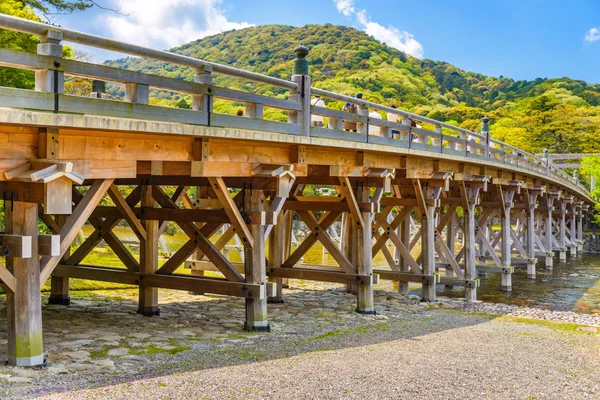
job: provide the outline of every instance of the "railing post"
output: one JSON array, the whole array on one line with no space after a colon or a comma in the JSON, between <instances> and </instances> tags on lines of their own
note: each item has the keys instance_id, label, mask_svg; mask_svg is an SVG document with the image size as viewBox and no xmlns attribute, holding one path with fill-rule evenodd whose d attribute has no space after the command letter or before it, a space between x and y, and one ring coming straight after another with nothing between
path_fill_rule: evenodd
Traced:
<instances>
[{"instance_id":1,"label":"railing post","mask_svg":"<svg viewBox=\"0 0 600 400\"><path fill-rule=\"evenodd\" d=\"M544 148L543 153L544 153L544 157L546 161L546 175L549 175L549 153L547 148Z\"/></svg>"},{"instance_id":2,"label":"railing post","mask_svg":"<svg viewBox=\"0 0 600 400\"><path fill-rule=\"evenodd\" d=\"M309 52L308 48L301 45L293 49L296 56L293 67L293 74L290 80L298 85L298 89L290 92L290 100L301 102L301 111L297 112L290 111L288 115L288 122L299 124L301 136L310 136L311 104L311 79L309 75L309 65L306 57Z\"/></svg>"},{"instance_id":3,"label":"railing post","mask_svg":"<svg viewBox=\"0 0 600 400\"><path fill-rule=\"evenodd\" d=\"M125 83L125 101L130 102L144 104L149 104L149 86L144 84L132 83Z\"/></svg>"},{"instance_id":4,"label":"railing post","mask_svg":"<svg viewBox=\"0 0 600 400\"><path fill-rule=\"evenodd\" d=\"M212 105L211 96L206 94L197 94L193 96L192 105L192 109L197 111L201 111L212 112ZM194 82L201 84L212 86L213 80L212 72L213 70L212 66L205 66L198 69L194 78Z\"/></svg>"},{"instance_id":5,"label":"railing post","mask_svg":"<svg viewBox=\"0 0 600 400\"><path fill-rule=\"evenodd\" d=\"M357 133L365 134L368 135L368 123L358 122L357 123ZM367 118L369 117L369 111L368 107L360 105L357 105L358 110L357 114L360 116L363 116Z\"/></svg>"},{"instance_id":6,"label":"railing post","mask_svg":"<svg viewBox=\"0 0 600 400\"><path fill-rule=\"evenodd\" d=\"M443 142L442 137L438 138L434 137L432 140L432 145L440 148L440 152L442 152L443 144ZM436 125L433 131L439 134L442 135L442 127L438 125Z\"/></svg>"},{"instance_id":7,"label":"railing post","mask_svg":"<svg viewBox=\"0 0 600 400\"><path fill-rule=\"evenodd\" d=\"M46 34L47 35L39 36L40 43L37 46L37 53L41 55L55 57L54 65L57 69L60 68L60 60L63 56L63 47L61 43L63 36L62 32L58 31L48 30ZM35 90L38 91L47 92L64 93L64 73L57 70L36 70L35 75Z\"/></svg>"},{"instance_id":8,"label":"railing post","mask_svg":"<svg viewBox=\"0 0 600 400\"><path fill-rule=\"evenodd\" d=\"M490 156L490 134L489 123L490 119L486 116L485 115L482 119L481 135L485 137L485 154L484 158L489 158Z\"/></svg>"},{"instance_id":9,"label":"railing post","mask_svg":"<svg viewBox=\"0 0 600 400\"><path fill-rule=\"evenodd\" d=\"M248 118L263 119L263 104L255 103L246 103L246 115Z\"/></svg>"},{"instance_id":10,"label":"railing post","mask_svg":"<svg viewBox=\"0 0 600 400\"><path fill-rule=\"evenodd\" d=\"M100 80L93 80L92 83L92 91L90 95L90 97L95 98L97 98L101 99L105 93L105 82Z\"/></svg>"},{"instance_id":11,"label":"railing post","mask_svg":"<svg viewBox=\"0 0 600 400\"><path fill-rule=\"evenodd\" d=\"M402 140L406 140L410 142L411 136L410 127L411 129L411 122L410 118L406 115L405 114L402 118L402 124L407 126L407 130L405 134L404 131L401 131L401 138Z\"/></svg>"}]
</instances>

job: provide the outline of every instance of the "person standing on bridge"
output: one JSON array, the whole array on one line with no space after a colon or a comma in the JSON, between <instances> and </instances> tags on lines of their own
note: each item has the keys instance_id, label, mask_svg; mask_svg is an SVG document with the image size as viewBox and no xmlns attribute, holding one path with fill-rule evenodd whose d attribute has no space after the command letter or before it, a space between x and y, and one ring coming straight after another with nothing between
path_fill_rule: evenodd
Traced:
<instances>
[{"instance_id":1,"label":"person standing on bridge","mask_svg":"<svg viewBox=\"0 0 600 400\"><path fill-rule=\"evenodd\" d=\"M348 131L356 132L357 130L357 126L356 122L352 121L343 121L342 128L343 130ZM350 113L357 114L358 112L358 106L354 104L348 102L343 108L343 111ZM356 96L357 99L361 100L363 96L362 93L358 93Z\"/></svg>"},{"instance_id":2,"label":"person standing on bridge","mask_svg":"<svg viewBox=\"0 0 600 400\"><path fill-rule=\"evenodd\" d=\"M311 113L311 125L314 126L319 127L323 127L324 125L324 120L323 116L317 115ZM324 102L319 95L316 95L314 99L310 102L312 106L321 107L326 107L325 103Z\"/></svg>"},{"instance_id":3,"label":"person standing on bridge","mask_svg":"<svg viewBox=\"0 0 600 400\"><path fill-rule=\"evenodd\" d=\"M395 123L399 123L399 115L388 111L387 116L387 121ZM391 133L393 138L395 138L399 136L400 135L400 131L392 128ZM390 107L395 109L397 108L394 104Z\"/></svg>"},{"instance_id":4,"label":"person standing on bridge","mask_svg":"<svg viewBox=\"0 0 600 400\"><path fill-rule=\"evenodd\" d=\"M368 134L373 135L380 135L380 127L369 123L369 125ZM379 119L381 120L382 118L377 109L374 108L369 114L369 119Z\"/></svg>"}]
</instances>

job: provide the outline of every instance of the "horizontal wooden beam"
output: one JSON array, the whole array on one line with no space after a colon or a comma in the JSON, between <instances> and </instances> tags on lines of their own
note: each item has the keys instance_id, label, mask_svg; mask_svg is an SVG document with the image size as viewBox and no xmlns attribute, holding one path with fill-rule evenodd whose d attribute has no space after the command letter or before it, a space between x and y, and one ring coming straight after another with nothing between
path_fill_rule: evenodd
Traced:
<instances>
[{"instance_id":1,"label":"horizontal wooden beam","mask_svg":"<svg viewBox=\"0 0 600 400\"><path fill-rule=\"evenodd\" d=\"M271 277L276 277L294 279L330 282L346 283L364 285L372 285L378 283L378 277L375 275L366 275L345 273L340 268L338 273L329 270L306 269L294 267L296 268L273 268L267 269L267 275Z\"/></svg>"},{"instance_id":2,"label":"horizontal wooden beam","mask_svg":"<svg viewBox=\"0 0 600 400\"><path fill-rule=\"evenodd\" d=\"M258 299L263 299L266 295L266 289L265 285L228 281L224 279L179 275L168 275L144 274L118 269L84 265L76 266L62 265L57 266L53 273L54 276L102 281L133 285L138 285L142 284L147 287L152 287L177 290L217 294L239 297Z\"/></svg>"},{"instance_id":3,"label":"horizontal wooden beam","mask_svg":"<svg viewBox=\"0 0 600 400\"><path fill-rule=\"evenodd\" d=\"M478 264L477 266L476 264L477 271L485 272L502 273L513 273L514 271L514 267L499 267L492 265L488 265Z\"/></svg>"},{"instance_id":4,"label":"horizontal wooden beam","mask_svg":"<svg viewBox=\"0 0 600 400\"><path fill-rule=\"evenodd\" d=\"M2 233L0 236L0 256L11 256L17 258L32 258L32 238L33 237L29 236L6 234Z\"/></svg>"},{"instance_id":5,"label":"horizontal wooden beam","mask_svg":"<svg viewBox=\"0 0 600 400\"><path fill-rule=\"evenodd\" d=\"M38 251L39 255L44 256L56 256L60 255L60 235L38 235Z\"/></svg>"},{"instance_id":6,"label":"horizontal wooden beam","mask_svg":"<svg viewBox=\"0 0 600 400\"><path fill-rule=\"evenodd\" d=\"M198 222L221 223L230 223L230 220L224 210L190 209L162 208L137 207L132 209L134 216L139 219L144 220L152 220L182 222ZM264 225L275 224L276 220L274 213L270 212L244 212L243 215L248 224ZM92 213L92 218L101 218L118 219L123 217L121 212L117 207L103 206L98 206Z\"/></svg>"},{"instance_id":7,"label":"horizontal wooden beam","mask_svg":"<svg viewBox=\"0 0 600 400\"><path fill-rule=\"evenodd\" d=\"M413 282L427 284L435 284L439 282L439 277L436 275L420 275L407 272L394 271L382 270L377 269L372 271L374 274L378 274L382 280L391 280L403 282Z\"/></svg>"},{"instance_id":8,"label":"horizontal wooden beam","mask_svg":"<svg viewBox=\"0 0 600 400\"><path fill-rule=\"evenodd\" d=\"M460 279L452 277L443 277L443 276L439 278L439 282L440 284L457 286L463 286L467 288L476 288L480 286L480 280L478 279Z\"/></svg>"}]
</instances>

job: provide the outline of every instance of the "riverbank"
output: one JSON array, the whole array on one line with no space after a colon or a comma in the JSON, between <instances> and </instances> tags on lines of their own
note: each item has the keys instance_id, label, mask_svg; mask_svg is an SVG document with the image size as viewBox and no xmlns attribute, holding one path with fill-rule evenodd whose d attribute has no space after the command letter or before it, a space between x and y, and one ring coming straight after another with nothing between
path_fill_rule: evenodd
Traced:
<instances>
[{"instance_id":1,"label":"riverbank","mask_svg":"<svg viewBox=\"0 0 600 400\"><path fill-rule=\"evenodd\" d=\"M600 364L600 338L594 325L600 325L600 317L588 315L587 324L492 314L490 309L459 310L467 303L443 297L438 304L421 303L416 296L403 296L379 289L375 295L379 315L366 316L354 313L355 297L345 293L341 285L295 282L283 305L271 305L269 311L272 333L256 334L243 331L243 301L219 296L200 296L174 291L161 291L161 317L145 318L135 314L137 291L128 289L102 292L73 292L71 307L44 306L45 342L49 366L45 369L34 370L0 366L0 397L6 399L47 397L55 399L72 398L340 398L364 397L366 389L379 398L406 396L417 398L425 395L443 397L442 386L450 393L502 398L511 393L529 393L518 398L552 397L550 389L572 394L572 398L584 398L598 390ZM6 322L4 299L0 299L0 325ZM1 347L4 352L6 336L0 336ZM475 307L491 307L495 305L478 303ZM294 383L306 389L300 393ZM511 392L513 384L520 390ZM1 335L7 330L0 326Z\"/></svg>"}]
</instances>

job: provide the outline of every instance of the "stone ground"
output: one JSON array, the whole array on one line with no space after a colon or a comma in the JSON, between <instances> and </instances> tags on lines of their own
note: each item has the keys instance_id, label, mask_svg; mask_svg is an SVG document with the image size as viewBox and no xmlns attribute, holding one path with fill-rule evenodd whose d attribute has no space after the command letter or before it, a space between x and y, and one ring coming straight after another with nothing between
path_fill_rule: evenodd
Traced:
<instances>
[{"instance_id":1,"label":"stone ground","mask_svg":"<svg viewBox=\"0 0 600 400\"><path fill-rule=\"evenodd\" d=\"M48 367L43 369L26 369L0 365L0 399L53 398L96 398L100 399L165 398L221 399L226 398L482 398L600 398L600 337L595 326L600 326L600 317L483 303L472 303L444 298L437 304L420 303L418 298L381 290L374 293L379 315L367 316L354 313L355 297L344 292L342 285L294 282L294 287L285 293L286 304L268 306L272 333L248 333L243 331L244 300L215 296L202 296L167 290L160 290L161 317L146 318L137 315L137 290L128 289L97 292L73 292L71 307L44 306L44 336ZM6 359L6 309L4 297L0 301L0 359Z\"/></svg>"}]
</instances>

